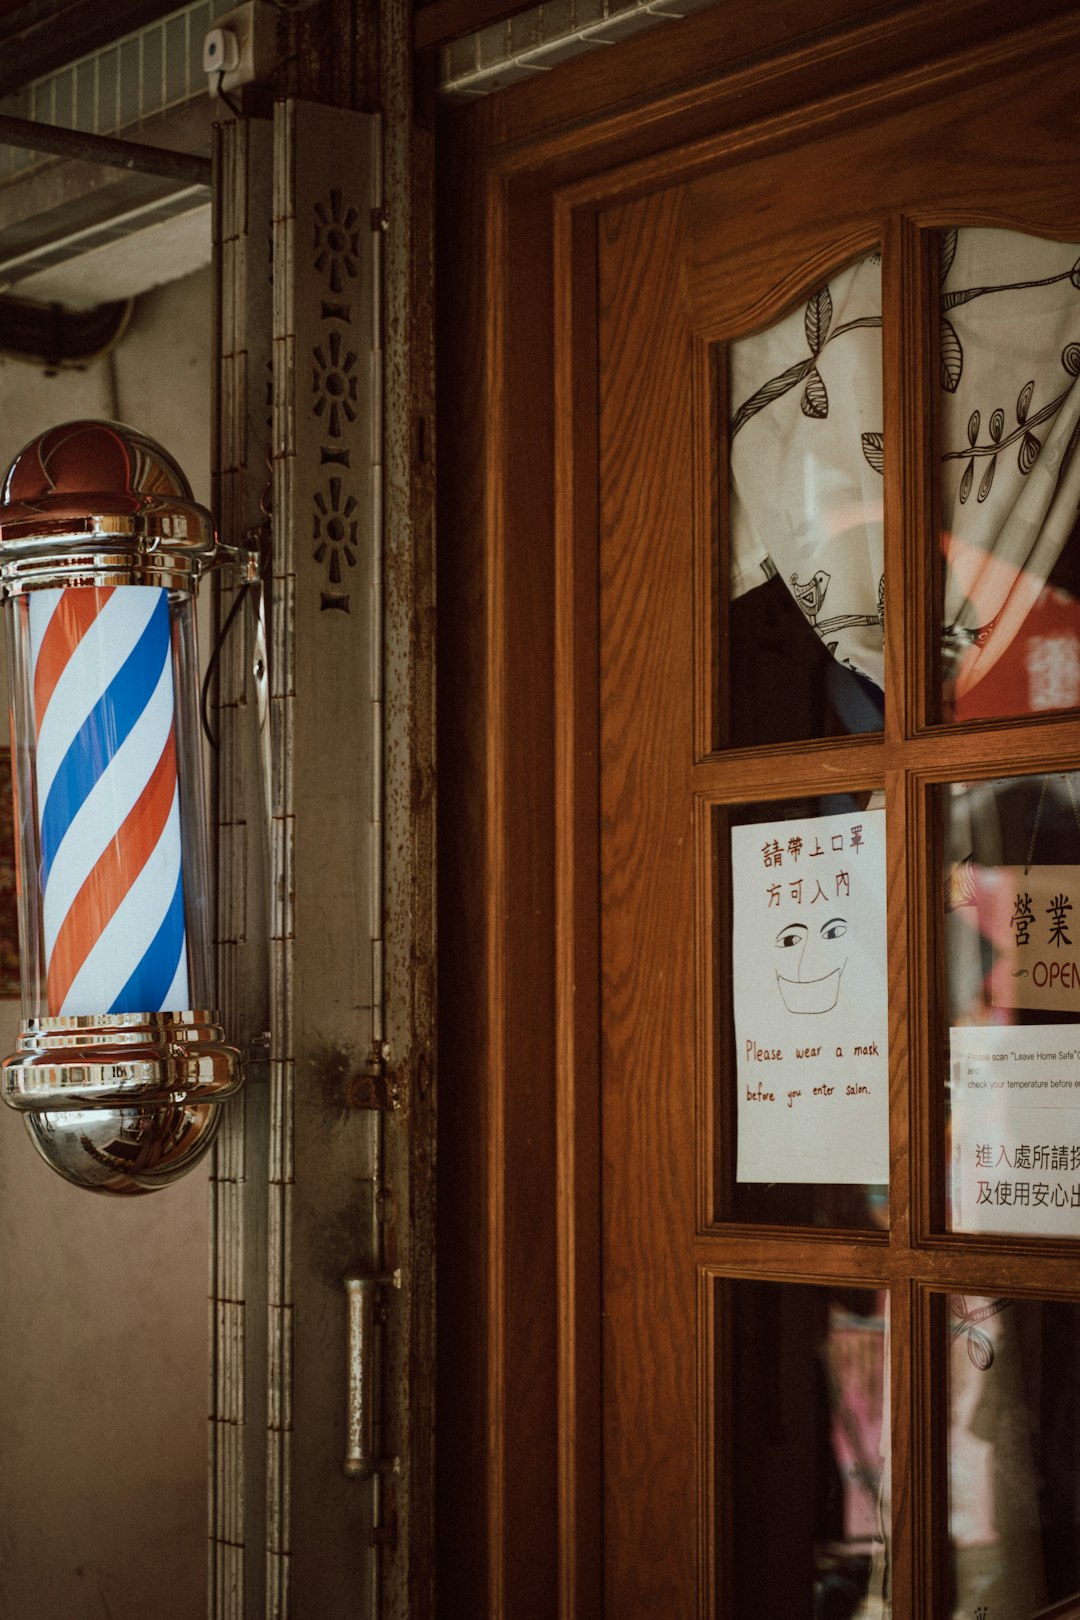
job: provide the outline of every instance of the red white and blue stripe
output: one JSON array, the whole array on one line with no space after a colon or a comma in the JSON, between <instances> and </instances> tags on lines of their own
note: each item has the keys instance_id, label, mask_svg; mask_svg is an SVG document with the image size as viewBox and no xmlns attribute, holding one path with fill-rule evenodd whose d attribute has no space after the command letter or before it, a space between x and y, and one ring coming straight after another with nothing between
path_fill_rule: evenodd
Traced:
<instances>
[{"instance_id":1,"label":"red white and blue stripe","mask_svg":"<svg viewBox=\"0 0 1080 1620\"><path fill-rule=\"evenodd\" d=\"M29 594L29 611L36 745L36 776L48 1012L49 1016L179 1010L189 1006L168 592L152 586L39 590Z\"/></svg>"}]
</instances>

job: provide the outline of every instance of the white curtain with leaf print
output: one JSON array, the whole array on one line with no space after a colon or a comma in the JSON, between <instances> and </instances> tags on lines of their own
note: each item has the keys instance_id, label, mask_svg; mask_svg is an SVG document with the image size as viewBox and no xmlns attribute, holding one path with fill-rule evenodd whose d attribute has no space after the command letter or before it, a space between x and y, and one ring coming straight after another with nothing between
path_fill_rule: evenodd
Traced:
<instances>
[{"instance_id":1,"label":"white curtain with leaf print","mask_svg":"<svg viewBox=\"0 0 1080 1620\"><path fill-rule=\"evenodd\" d=\"M942 522L947 565L943 617L950 681L959 695L977 684L1006 650L1037 599L1076 522L1080 488L1080 270L1080 248L1009 231L974 228L942 233L940 306ZM768 330L730 345L732 597L778 574L833 657L883 686L882 375L880 255L874 254L837 273L804 304Z\"/></svg>"}]
</instances>

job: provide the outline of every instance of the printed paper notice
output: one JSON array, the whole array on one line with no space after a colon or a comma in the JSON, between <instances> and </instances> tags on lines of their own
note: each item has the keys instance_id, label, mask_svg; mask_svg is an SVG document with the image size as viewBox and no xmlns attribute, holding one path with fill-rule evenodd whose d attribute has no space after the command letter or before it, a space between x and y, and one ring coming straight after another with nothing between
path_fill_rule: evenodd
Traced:
<instances>
[{"instance_id":1,"label":"printed paper notice","mask_svg":"<svg viewBox=\"0 0 1080 1620\"><path fill-rule=\"evenodd\" d=\"M952 1228L956 1231L1075 1236L1080 1234L1080 1025L1043 1024L1022 1026L993 1025L950 1029Z\"/></svg>"},{"instance_id":2,"label":"printed paper notice","mask_svg":"<svg viewBox=\"0 0 1080 1620\"><path fill-rule=\"evenodd\" d=\"M732 828L733 962L738 1101L737 1179L741 1182L881 1184L888 1180L887 1015L884 810L746 825Z\"/></svg>"}]
</instances>

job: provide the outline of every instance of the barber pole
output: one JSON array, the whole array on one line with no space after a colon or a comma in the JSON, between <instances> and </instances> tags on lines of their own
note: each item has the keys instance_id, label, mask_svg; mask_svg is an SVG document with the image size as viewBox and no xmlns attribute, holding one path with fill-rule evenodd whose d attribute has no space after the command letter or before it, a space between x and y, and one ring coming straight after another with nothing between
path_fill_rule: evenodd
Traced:
<instances>
[{"instance_id":1,"label":"barber pole","mask_svg":"<svg viewBox=\"0 0 1080 1620\"><path fill-rule=\"evenodd\" d=\"M188 1006L179 806L167 592L157 587L38 591L29 600L36 744L36 768L48 1015L164 1011Z\"/></svg>"},{"instance_id":2,"label":"barber pole","mask_svg":"<svg viewBox=\"0 0 1080 1620\"><path fill-rule=\"evenodd\" d=\"M218 545L208 513L195 503L181 470L154 441L116 423L76 422L48 431L25 448L7 474L0 499L0 589L7 611L20 876L20 944L24 1018L17 1051L2 1064L4 1100L24 1113L35 1147L70 1181L105 1192L138 1193L168 1184L206 1153L219 1123L219 1105L240 1083L240 1053L226 1044L212 1009L209 883L199 730L194 595L200 573L220 562L247 559Z\"/></svg>"}]
</instances>

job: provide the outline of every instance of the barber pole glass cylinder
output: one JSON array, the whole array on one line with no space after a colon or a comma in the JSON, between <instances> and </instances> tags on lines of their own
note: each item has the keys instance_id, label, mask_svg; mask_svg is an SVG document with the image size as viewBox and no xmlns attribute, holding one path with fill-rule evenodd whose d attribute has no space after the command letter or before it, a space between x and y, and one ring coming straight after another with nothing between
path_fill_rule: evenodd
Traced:
<instances>
[{"instance_id":1,"label":"barber pole glass cylinder","mask_svg":"<svg viewBox=\"0 0 1080 1620\"><path fill-rule=\"evenodd\" d=\"M219 1122L219 1103L240 1083L238 1053L224 1043L212 1006L207 834L198 705L194 594L200 572L226 558L179 468L157 444L119 424L79 422L49 431L17 456L0 491L0 589L5 595L17 831L20 941L24 1015L18 1050L3 1065L3 1099L23 1112L38 1151L69 1180L96 1190L127 1193L153 1190L186 1171L208 1149Z\"/></svg>"}]
</instances>

